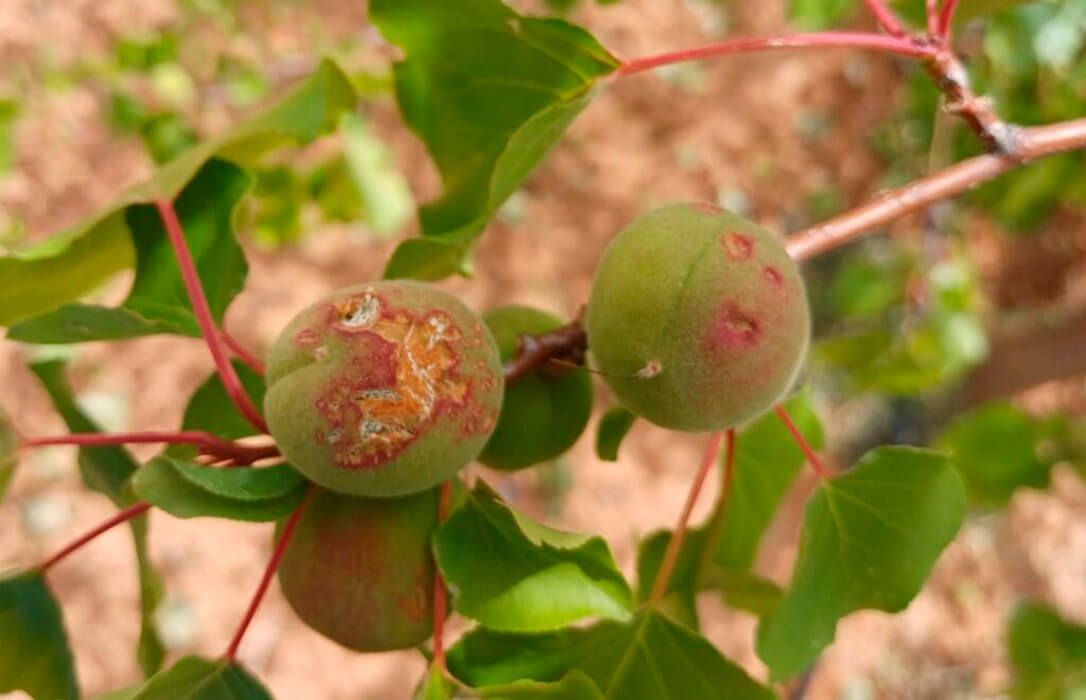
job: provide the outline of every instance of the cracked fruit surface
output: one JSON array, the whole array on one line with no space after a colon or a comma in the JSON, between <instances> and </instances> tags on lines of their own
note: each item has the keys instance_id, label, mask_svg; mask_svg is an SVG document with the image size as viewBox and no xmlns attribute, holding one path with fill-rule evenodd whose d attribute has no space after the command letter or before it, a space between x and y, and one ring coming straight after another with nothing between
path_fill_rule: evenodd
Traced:
<instances>
[{"instance_id":1,"label":"cracked fruit surface","mask_svg":"<svg viewBox=\"0 0 1086 700\"><path fill-rule=\"evenodd\" d=\"M663 427L688 431L711 431L736 426L766 411L790 389L805 356L810 334L810 318L805 288L796 265L774 234L732 213L708 205L673 204L646 213L624 228L609 244L598 266L587 310L586 329L590 354L609 387L629 410Z\"/></svg>"},{"instance_id":2,"label":"cracked fruit surface","mask_svg":"<svg viewBox=\"0 0 1086 700\"><path fill-rule=\"evenodd\" d=\"M263 408L270 431L287 460L308 478L327 489L361 496L392 497L421 491L450 477L479 454L496 425L502 399L503 377L497 346L479 317L456 298L432 285L408 281L384 281L348 287L329 294L298 314L284 329L271 348L267 368L268 387Z\"/></svg>"},{"instance_id":3,"label":"cracked fruit surface","mask_svg":"<svg viewBox=\"0 0 1086 700\"><path fill-rule=\"evenodd\" d=\"M592 383L586 372L562 367L546 366L528 373L506 389L502 408L496 429L478 459L487 466L503 470L517 470L552 459L565 452L578 438L584 430L590 417L593 399ZM503 362L510 360L516 353L518 338L522 333L539 334L562 326L563 322L555 316L533 308L521 306L506 306L487 312L483 318L495 339Z\"/></svg>"},{"instance_id":4,"label":"cracked fruit surface","mask_svg":"<svg viewBox=\"0 0 1086 700\"><path fill-rule=\"evenodd\" d=\"M430 549L430 537L437 524L439 487L396 499L372 499L342 494L320 489L310 501L285 549L278 572L281 589L296 614L311 628L349 649L368 652L407 648L421 643L432 634L434 567Z\"/></svg>"}]
</instances>

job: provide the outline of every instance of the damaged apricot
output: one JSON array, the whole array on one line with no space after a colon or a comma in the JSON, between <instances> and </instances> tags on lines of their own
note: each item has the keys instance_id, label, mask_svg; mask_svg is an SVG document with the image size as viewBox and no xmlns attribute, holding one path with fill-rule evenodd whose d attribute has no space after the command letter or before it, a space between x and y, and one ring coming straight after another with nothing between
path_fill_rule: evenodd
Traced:
<instances>
[{"instance_id":1,"label":"damaged apricot","mask_svg":"<svg viewBox=\"0 0 1086 700\"><path fill-rule=\"evenodd\" d=\"M430 537L437 524L439 487L405 497L376 499L345 495L321 489L311 499L287 545L278 570L279 584L289 604L307 625L329 639L355 651L372 652L412 647L424 641L432 633L434 566L430 550Z\"/></svg>"},{"instance_id":2,"label":"damaged apricot","mask_svg":"<svg viewBox=\"0 0 1086 700\"><path fill-rule=\"evenodd\" d=\"M772 233L730 212L703 205L673 204L646 213L623 229L609 244L597 269L585 320L590 355L616 397L631 411L663 427L689 431L719 430L743 423L767 410L790 388L806 354L810 332L810 317L804 284L795 263Z\"/></svg>"},{"instance_id":3,"label":"damaged apricot","mask_svg":"<svg viewBox=\"0 0 1086 700\"><path fill-rule=\"evenodd\" d=\"M328 489L361 496L392 497L424 490L455 474L481 451L495 427L502 400L503 380L497 346L481 319L458 299L430 284L407 281L382 281L345 288L329 294L298 314L283 330L269 352L264 408L269 429L285 457L309 479Z\"/></svg>"},{"instance_id":4,"label":"damaged apricot","mask_svg":"<svg viewBox=\"0 0 1086 700\"><path fill-rule=\"evenodd\" d=\"M549 365L531 371L506 389L502 408L495 431L478 459L489 467L502 470L517 470L552 459L568 450L584 430L590 416L593 399L591 379L582 371ZM538 334L555 329L563 324L560 319L543 311L523 306L506 306L487 312L483 318L495 338L503 363L513 358L517 350L518 338L523 334Z\"/></svg>"}]
</instances>

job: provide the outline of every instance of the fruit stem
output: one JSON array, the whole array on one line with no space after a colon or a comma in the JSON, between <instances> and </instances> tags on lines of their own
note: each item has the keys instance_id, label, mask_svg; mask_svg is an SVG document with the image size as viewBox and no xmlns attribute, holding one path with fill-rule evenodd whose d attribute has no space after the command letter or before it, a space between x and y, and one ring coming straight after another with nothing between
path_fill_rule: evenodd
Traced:
<instances>
[{"instance_id":1,"label":"fruit stem","mask_svg":"<svg viewBox=\"0 0 1086 700\"><path fill-rule=\"evenodd\" d=\"M434 566L435 572L433 594L433 662L443 674L447 673L444 644L444 625L446 613L446 586L442 575L435 559ZM451 498L451 480L446 480L441 486L438 505L438 524L442 523L447 517Z\"/></svg>"},{"instance_id":2,"label":"fruit stem","mask_svg":"<svg viewBox=\"0 0 1086 700\"><path fill-rule=\"evenodd\" d=\"M818 33L803 33L766 37L744 37L627 61L618 68L616 75L620 76L633 74L670 64L724 55L781 49L802 48L859 48L892 53L915 58L931 57L935 50L931 45L902 36L886 36L870 33L846 32L822 32Z\"/></svg>"},{"instance_id":3,"label":"fruit stem","mask_svg":"<svg viewBox=\"0 0 1086 700\"><path fill-rule=\"evenodd\" d=\"M696 474L672 536L669 542L649 596L648 603L651 607L658 605L666 591L678 557L692 511L709 472L714 463L724 437L725 432L717 432L712 434L702 458L701 464Z\"/></svg>"},{"instance_id":4,"label":"fruit stem","mask_svg":"<svg viewBox=\"0 0 1086 700\"><path fill-rule=\"evenodd\" d=\"M876 19L879 24L886 32L894 37L902 38L905 37L905 31L893 12L882 0L864 0L865 4Z\"/></svg>"},{"instance_id":5,"label":"fruit stem","mask_svg":"<svg viewBox=\"0 0 1086 700\"><path fill-rule=\"evenodd\" d=\"M571 360L574 366L583 365L585 348L587 347L587 338L582 322L584 309L582 308L577 317L568 324L540 334L522 334L518 339L516 355L503 366L503 375L507 386L533 370L552 361Z\"/></svg>"},{"instance_id":6,"label":"fruit stem","mask_svg":"<svg viewBox=\"0 0 1086 700\"><path fill-rule=\"evenodd\" d=\"M805 438L799 430L783 405L778 404L774 410L805 456L812 468L821 479L828 479L833 475L826 469L819 458Z\"/></svg>"},{"instance_id":7,"label":"fruit stem","mask_svg":"<svg viewBox=\"0 0 1086 700\"><path fill-rule=\"evenodd\" d=\"M225 344L242 362L259 375L263 376L265 373L265 369L262 363L246 348L224 330L220 333Z\"/></svg>"},{"instance_id":8,"label":"fruit stem","mask_svg":"<svg viewBox=\"0 0 1086 700\"><path fill-rule=\"evenodd\" d=\"M224 660L231 662L235 660L239 646L266 592L297 526L300 519L317 490L316 485L310 485L303 499L288 518L276 543L271 558L266 567L257 589L244 616L223 656Z\"/></svg>"},{"instance_id":9,"label":"fruit stem","mask_svg":"<svg viewBox=\"0 0 1086 700\"><path fill-rule=\"evenodd\" d=\"M712 558L722 536L726 508L732 486L736 453L736 429L728 429L725 434L725 453L722 474L721 490L712 516L708 525L708 532L701 555L698 570L698 575L704 572Z\"/></svg>"},{"instance_id":10,"label":"fruit stem","mask_svg":"<svg viewBox=\"0 0 1086 700\"><path fill-rule=\"evenodd\" d=\"M21 443L20 448L29 448L59 445L75 445L83 447L95 447L112 445L158 443L169 444L190 444L199 447L201 454L232 461L236 465L248 465L260 459L278 456L280 452L276 446L249 446L225 440L206 432L198 431L149 431L128 433L83 433L27 439Z\"/></svg>"},{"instance_id":11,"label":"fruit stem","mask_svg":"<svg viewBox=\"0 0 1086 700\"><path fill-rule=\"evenodd\" d=\"M954 14L958 4L958 0L944 0L938 20L937 29L937 35L944 38L949 37L951 29L952 21Z\"/></svg>"},{"instance_id":12,"label":"fruit stem","mask_svg":"<svg viewBox=\"0 0 1086 700\"><path fill-rule=\"evenodd\" d=\"M162 219L181 272L182 278L197 320L226 392L245 418L261 432L267 433L267 426L241 385L233 366L228 360L221 336L213 317L180 223L172 202L166 199L159 199L154 201Z\"/></svg>"},{"instance_id":13,"label":"fruit stem","mask_svg":"<svg viewBox=\"0 0 1086 700\"><path fill-rule=\"evenodd\" d=\"M129 506L71 542L38 566L37 570L43 573L68 555L107 531L120 524L139 516L150 508L152 504L145 502L140 502Z\"/></svg>"}]
</instances>

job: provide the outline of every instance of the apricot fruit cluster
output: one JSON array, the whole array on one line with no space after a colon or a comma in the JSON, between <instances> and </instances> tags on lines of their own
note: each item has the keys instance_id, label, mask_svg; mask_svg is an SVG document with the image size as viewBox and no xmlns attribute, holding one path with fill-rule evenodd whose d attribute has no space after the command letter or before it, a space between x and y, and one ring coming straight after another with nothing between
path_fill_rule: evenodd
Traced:
<instances>
[{"instance_id":1,"label":"apricot fruit cluster","mask_svg":"<svg viewBox=\"0 0 1086 700\"><path fill-rule=\"evenodd\" d=\"M795 263L774 234L732 213L713 207L683 203L664 206L641 216L618 233L605 250L595 276L586 316L589 352L610 389L630 411L662 427L694 432L727 429L749 420L769 409L791 387L804 358L810 337L810 317L804 284Z\"/></svg>"},{"instance_id":2,"label":"apricot fruit cluster","mask_svg":"<svg viewBox=\"0 0 1086 700\"><path fill-rule=\"evenodd\" d=\"M496 426L503 393L502 369L495 341L479 317L456 298L431 285L412 281L383 281L349 287L331 293L298 314L281 333L269 351L264 409L269 429L285 457L311 481L337 492L370 497L394 497L418 492L448 479L479 454Z\"/></svg>"}]
</instances>

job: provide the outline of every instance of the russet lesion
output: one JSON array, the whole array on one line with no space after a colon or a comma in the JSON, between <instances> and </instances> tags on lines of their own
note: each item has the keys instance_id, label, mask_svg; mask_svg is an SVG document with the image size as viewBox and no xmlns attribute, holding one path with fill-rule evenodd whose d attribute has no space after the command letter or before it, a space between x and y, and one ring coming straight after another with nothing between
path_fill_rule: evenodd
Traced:
<instances>
[{"instance_id":1,"label":"russet lesion","mask_svg":"<svg viewBox=\"0 0 1086 700\"><path fill-rule=\"evenodd\" d=\"M331 446L337 463L346 468L359 468L373 466L394 456L414 440L444 411L458 412L470 399L470 381L459 372L460 355L455 351L463 333L452 317L441 311L431 311L420 316L402 308L393 308L371 289L336 303L329 319L331 328L348 339L359 334L371 334L387 345L395 370L392 385L373 386L358 382L347 376L330 388L332 396L325 395L322 408L331 428L320 432L317 439ZM344 364L349 375L353 367L375 359L362 356ZM365 351L375 346L372 340L356 344Z\"/></svg>"}]
</instances>

